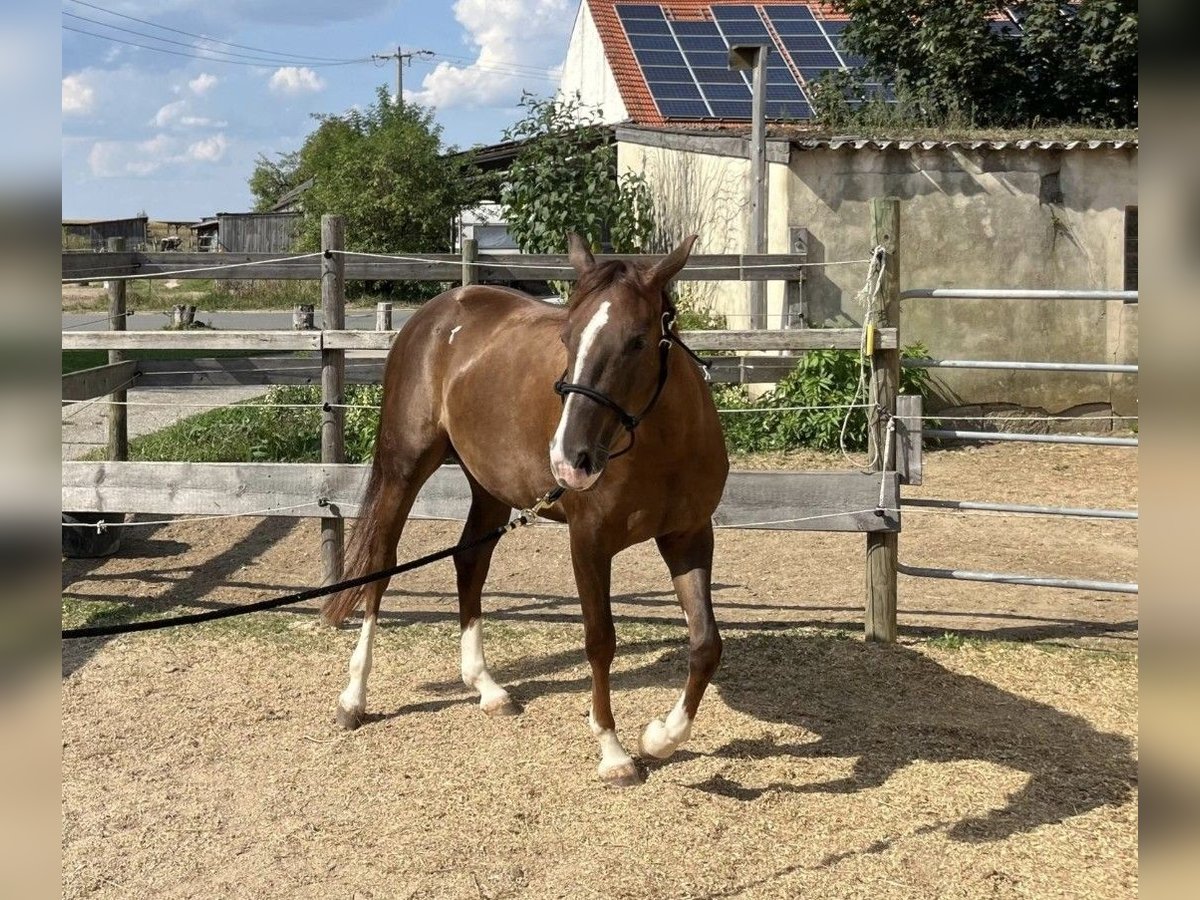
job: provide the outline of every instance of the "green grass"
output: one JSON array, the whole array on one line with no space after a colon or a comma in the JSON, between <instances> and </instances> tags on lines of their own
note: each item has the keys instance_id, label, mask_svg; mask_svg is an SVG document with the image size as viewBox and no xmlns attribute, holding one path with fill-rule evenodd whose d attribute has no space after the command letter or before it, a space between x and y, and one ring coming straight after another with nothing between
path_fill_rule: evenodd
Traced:
<instances>
[{"instance_id":1,"label":"green grass","mask_svg":"<svg viewBox=\"0 0 1200 900\"><path fill-rule=\"evenodd\" d=\"M952 632L944 632L941 636L929 639L926 643L929 647L947 651L972 650L978 649L983 646L983 640L966 636Z\"/></svg>"}]
</instances>

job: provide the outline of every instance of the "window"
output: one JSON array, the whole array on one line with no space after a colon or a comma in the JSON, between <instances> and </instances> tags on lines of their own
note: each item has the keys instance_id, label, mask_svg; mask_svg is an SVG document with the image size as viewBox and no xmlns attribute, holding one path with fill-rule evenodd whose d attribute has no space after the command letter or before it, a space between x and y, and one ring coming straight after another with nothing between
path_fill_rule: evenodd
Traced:
<instances>
[{"instance_id":1,"label":"window","mask_svg":"<svg viewBox=\"0 0 1200 900\"><path fill-rule=\"evenodd\" d=\"M1127 206L1125 210L1124 245L1124 290L1131 291L1138 291L1138 206Z\"/></svg>"}]
</instances>

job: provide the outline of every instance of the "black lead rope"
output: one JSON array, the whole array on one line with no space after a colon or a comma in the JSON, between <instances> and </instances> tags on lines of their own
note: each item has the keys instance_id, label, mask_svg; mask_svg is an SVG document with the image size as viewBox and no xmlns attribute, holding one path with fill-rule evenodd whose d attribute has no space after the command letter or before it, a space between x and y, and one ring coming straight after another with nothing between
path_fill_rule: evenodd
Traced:
<instances>
[{"instance_id":1,"label":"black lead rope","mask_svg":"<svg viewBox=\"0 0 1200 900\"><path fill-rule=\"evenodd\" d=\"M566 489L557 486L530 508L509 522L468 543L456 545L386 569L319 588L315 588L248 604L175 617L114 625L62 629L61 636L62 640L102 637L195 624L253 613L277 608L327 596L420 568L461 552L465 552L498 540L507 533L527 524L543 510L561 498Z\"/></svg>"}]
</instances>

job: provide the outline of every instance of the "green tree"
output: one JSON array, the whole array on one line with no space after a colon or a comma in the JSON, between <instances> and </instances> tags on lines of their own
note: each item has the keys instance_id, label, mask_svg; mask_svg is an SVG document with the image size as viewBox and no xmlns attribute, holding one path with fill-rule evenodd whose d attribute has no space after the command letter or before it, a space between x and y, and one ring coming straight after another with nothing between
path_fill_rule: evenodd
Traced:
<instances>
[{"instance_id":1,"label":"green tree","mask_svg":"<svg viewBox=\"0 0 1200 900\"><path fill-rule=\"evenodd\" d=\"M867 59L864 75L893 86L907 119L917 124L965 123L986 126L1026 126L1038 123L1080 124L1098 127L1136 127L1138 23L1137 0L1083 0L1077 3L1048 0L1002 3L995 0L834 0L835 5L852 17L843 37L844 48ZM859 122L865 116L876 115L859 78L856 84L833 84L817 96L818 115L835 127L843 117ZM1011 9L1023 23L1020 31L1006 23L1005 9Z\"/></svg>"},{"instance_id":2,"label":"green tree","mask_svg":"<svg viewBox=\"0 0 1200 900\"><path fill-rule=\"evenodd\" d=\"M299 184L303 180L297 177L300 164L300 152L294 151L290 153L277 153L274 160L263 154L259 154L249 181L250 190L255 199L254 210L260 212L267 211L278 202L281 197Z\"/></svg>"},{"instance_id":3,"label":"green tree","mask_svg":"<svg viewBox=\"0 0 1200 900\"><path fill-rule=\"evenodd\" d=\"M418 105L395 103L384 86L379 88L373 104L341 115L316 115L317 126L297 152L277 155L275 160L260 155L249 181L258 210L269 208L282 194L306 180L314 180L302 197L303 217L298 232L298 249L311 251L320 247L320 221L323 214L334 213L344 216L348 251L428 253L450 250L453 220L469 203L470 165L447 155L431 111ZM428 294L435 286L412 287L420 297Z\"/></svg>"},{"instance_id":4,"label":"green tree","mask_svg":"<svg viewBox=\"0 0 1200 900\"><path fill-rule=\"evenodd\" d=\"M506 174L499 193L511 234L523 251L537 253L565 253L567 232L575 231L588 240L594 250L610 248L616 252L637 252L647 249L653 232L650 192L642 176L632 173L617 174L616 145L610 130L600 124L598 111L581 105L578 99L541 99L525 93L520 103L526 115L503 134L506 140L527 141Z\"/></svg>"},{"instance_id":5,"label":"green tree","mask_svg":"<svg viewBox=\"0 0 1200 900\"><path fill-rule=\"evenodd\" d=\"M319 125L301 147L295 178L315 180L303 197L304 218L300 232L301 249L318 249L320 241L320 217L327 212L345 216L347 249L377 252L436 252L450 249L453 219L467 203L467 166L444 154L440 129L430 110L415 104L398 104L391 99L385 86L378 88L375 104L340 115L318 115Z\"/></svg>"}]
</instances>

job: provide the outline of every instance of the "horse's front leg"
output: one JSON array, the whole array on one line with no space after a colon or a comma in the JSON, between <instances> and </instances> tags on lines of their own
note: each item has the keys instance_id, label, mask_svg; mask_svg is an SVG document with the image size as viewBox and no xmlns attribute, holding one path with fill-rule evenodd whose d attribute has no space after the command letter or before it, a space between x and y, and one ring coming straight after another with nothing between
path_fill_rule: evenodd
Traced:
<instances>
[{"instance_id":1,"label":"horse's front leg","mask_svg":"<svg viewBox=\"0 0 1200 900\"><path fill-rule=\"evenodd\" d=\"M611 705L609 680L611 664L615 654L616 638L610 603L611 554L600 552L593 544L590 534L583 534L587 529L571 529L572 558L584 621L586 654L592 671L592 702L588 720L591 731L600 743L601 759L598 768L599 777L610 785L620 787L638 784L641 780L634 762L619 742Z\"/></svg>"},{"instance_id":2,"label":"horse's front leg","mask_svg":"<svg viewBox=\"0 0 1200 900\"><path fill-rule=\"evenodd\" d=\"M641 754L661 759L669 757L689 738L692 724L702 697L720 661L722 650L722 643L713 614L711 596L711 570L713 551L713 532L710 522L696 532L665 535L657 539L659 550L668 566L689 631L689 675L684 690L675 706L666 717L652 720L643 731L639 744Z\"/></svg>"}]
</instances>

